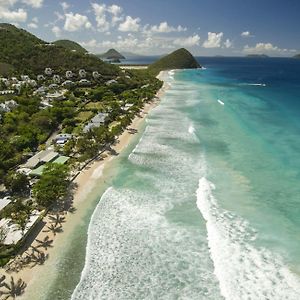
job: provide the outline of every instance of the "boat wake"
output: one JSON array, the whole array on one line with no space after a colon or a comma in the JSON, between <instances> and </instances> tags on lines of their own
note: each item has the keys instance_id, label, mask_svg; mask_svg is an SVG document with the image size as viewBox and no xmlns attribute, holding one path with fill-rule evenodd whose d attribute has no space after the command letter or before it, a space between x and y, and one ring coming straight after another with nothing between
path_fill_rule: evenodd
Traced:
<instances>
[{"instance_id":1,"label":"boat wake","mask_svg":"<svg viewBox=\"0 0 300 300\"><path fill-rule=\"evenodd\" d=\"M213 195L214 185L203 176L199 181L199 186L197 192L197 205L202 215L206 221L208 244L210 250L210 254L214 264L215 274L218 279L222 296L229 300L251 299L270 299L275 300L288 299L293 300L300 299L300 284L299 280L283 263L281 258L276 256L267 249L254 247L253 242L256 238L255 232L248 223L248 222L234 214L221 208Z\"/></svg>"}]
</instances>

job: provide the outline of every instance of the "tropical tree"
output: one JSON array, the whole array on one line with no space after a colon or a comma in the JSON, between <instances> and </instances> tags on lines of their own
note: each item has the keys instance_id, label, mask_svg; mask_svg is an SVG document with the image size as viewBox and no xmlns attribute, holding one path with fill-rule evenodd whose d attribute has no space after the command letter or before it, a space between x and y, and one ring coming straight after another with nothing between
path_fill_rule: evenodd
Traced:
<instances>
[{"instance_id":1,"label":"tropical tree","mask_svg":"<svg viewBox=\"0 0 300 300\"><path fill-rule=\"evenodd\" d=\"M52 246L53 240L50 240L49 236L47 236L42 240L35 239L37 240L35 241L37 241L39 245L36 247L40 248L44 248L46 250L49 248L54 247Z\"/></svg>"},{"instance_id":2,"label":"tropical tree","mask_svg":"<svg viewBox=\"0 0 300 300\"><path fill-rule=\"evenodd\" d=\"M11 278L10 283L1 283L1 286L5 288L5 289L0 291L0 296L2 296L2 299L5 300L10 299L8 298L16 299L16 297L21 296L24 292L27 285L22 279L18 279L18 280L16 283L11 275Z\"/></svg>"},{"instance_id":3,"label":"tropical tree","mask_svg":"<svg viewBox=\"0 0 300 300\"><path fill-rule=\"evenodd\" d=\"M63 199L67 193L67 189L69 181L67 180L68 174L68 168L64 165L52 163L47 164L39 181L34 185L33 190L33 194L38 204L43 207L48 207L57 201Z\"/></svg>"}]
</instances>

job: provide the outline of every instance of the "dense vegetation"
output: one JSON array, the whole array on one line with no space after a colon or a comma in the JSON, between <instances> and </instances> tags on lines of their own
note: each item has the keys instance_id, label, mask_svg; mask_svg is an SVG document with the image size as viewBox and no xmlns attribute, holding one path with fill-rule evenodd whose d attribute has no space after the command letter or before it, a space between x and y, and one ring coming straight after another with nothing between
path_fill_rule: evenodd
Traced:
<instances>
[{"instance_id":1,"label":"dense vegetation","mask_svg":"<svg viewBox=\"0 0 300 300\"><path fill-rule=\"evenodd\" d=\"M125 57L120 53L116 50L114 49L109 49L106 53L97 55L99 58L110 59L125 59Z\"/></svg>"},{"instance_id":2,"label":"dense vegetation","mask_svg":"<svg viewBox=\"0 0 300 300\"><path fill-rule=\"evenodd\" d=\"M49 67L55 70L59 74L64 73L66 70L77 71L82 68L88 71L97 71L104 75L115 75L120 71L116 66L105 63L95 56L76 52L54 44L49 44L45 42L24 30L9 24L2 24L0 26L0 63L8 64L14 68L15 72L31 75L36 75L44 72L45 67Z\"/></svg>"},{"instance_id":3,"label":"dense vegetation","mask_svg":"<svg viewBox=\"0 0 300 300\"><path fill-rule=\"evenodd\" d=\"M175 51L170 54L163 57L154 63L149 66L148 69L156 73L163 70L178 69L190 69L202 67L199 64L190 52L183 48L182 48Z\"/></svg>"},{"instance_id":4,"label":"dense vegetation","mask_svg":"<svg viewBox=\"0 0 300 300\"><path fill-rule=\"evenodd\" d=\"M58 40L52 43L54 44L61 47L65 48L72 51L77 51L75 52L80 53L84 54L88 52L87 50L77 43L73 41L67 40Z\"/></svg>"}]
</instances>

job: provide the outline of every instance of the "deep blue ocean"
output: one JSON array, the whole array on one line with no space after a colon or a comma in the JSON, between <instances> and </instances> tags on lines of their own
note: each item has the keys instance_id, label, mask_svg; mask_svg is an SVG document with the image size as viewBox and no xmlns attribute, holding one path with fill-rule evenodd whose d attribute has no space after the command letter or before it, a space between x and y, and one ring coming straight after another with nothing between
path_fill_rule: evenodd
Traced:
<instances>
[{"instance_id":1,"label":"deep blue ocean","mask_svg":"<svg viewBox=\"0 0 300 300\"><path fill-rule=\"evenodd\" d=\"M80 279L71 299L223 299L234 300L287 299L296 300L300 298L300 60L275 58L221 58L198 58L203 69L165 72L163 79L169 87L158 106L149 114L141 138L118 159L110 187L101 197L90 221L85 266Z\"/></svg>"}]
</instances>

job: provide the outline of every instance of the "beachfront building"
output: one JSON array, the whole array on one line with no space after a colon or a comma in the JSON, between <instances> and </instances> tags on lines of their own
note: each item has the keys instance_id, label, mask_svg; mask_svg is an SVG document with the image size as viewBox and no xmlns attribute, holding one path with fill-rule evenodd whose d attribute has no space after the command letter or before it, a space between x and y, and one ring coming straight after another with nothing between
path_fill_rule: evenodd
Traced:
<instances>
[{"instance_id":1,"label":"beachfront building","mask_svg":"<svg viewBox=\"0 0 300 300\"><path fill-rule=\"evenodd\" d=\"M87 125L83 128L83 132L86 133L93 129L93 128L97 128L104 125L105 123L105 121L108 115L108 113L98 113L97 115L93 117Z\"/></svg>"},{"instance_id":2,"label":"beachfront building","mask_svg":"<svg viewBox=\"0 0 300 300\"><path fill-rule=\"evenodd\" d=\"M39 221L41 217L42 212L36 210L31 213L31 214L27 223L24 230L22 231L18 225L12 222L12 221L13 220L4 218L0 220L0 227L4 229L6 233L6 235L3 241L1 242L5 245L15 245L22 241Z\"/></svg>"}]
</instances>

